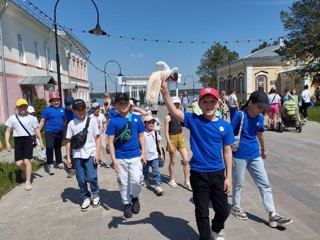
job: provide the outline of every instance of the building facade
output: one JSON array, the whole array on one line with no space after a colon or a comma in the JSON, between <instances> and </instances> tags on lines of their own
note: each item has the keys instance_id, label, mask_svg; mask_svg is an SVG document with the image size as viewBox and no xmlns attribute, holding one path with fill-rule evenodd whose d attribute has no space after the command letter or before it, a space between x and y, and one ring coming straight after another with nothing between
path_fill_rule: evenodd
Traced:
<instances>
[{"instance_id":1,"label":"building facade","mask_svg":"<svg viewBox=\"0 0 320 240\"><path fill-rule=\"evenodd\" d=\"M3 123L11 115L15 113L15 103L18 98L25 98L31 104L36 99L43 98L48 100L49 92L58 91L57 80L57 73L56 54L53 25L53 21L38 9L25 3L26 2L21 0L9 1L4 0L0 4L0 45L1 49L0 56L1 65L0 72L0 123ZM89 55L89 50L78 40L70 34L63 31L58 31L58 41L59 49L61 78L63 93L62 98L69 95L89 101L89 93L88 74L86 56Z\"/></svg>"},{"instance_id":2,"label":"building facade","mask_svg":"<svg viewBox=\"0 0 320 240\"><path fill-rule=\"evenodd\" d=\"M305 84L310 85L312 94L313 94L313 88L311 85L311 78L307 76L298 74L298 68L286 64L281 49L284 45L280 39L279 44L270 46L253 53L241 59L224 66L217 69L218 86L217 87L220 93L223 89L228 95L232 89L235 89L238 98L240 102L244 103L252 92L259 89L268 93L272 87L276 87L278 94L282 95L285 89L296 89L298 93L302 91Z\"/></svg>"}]
</instances>

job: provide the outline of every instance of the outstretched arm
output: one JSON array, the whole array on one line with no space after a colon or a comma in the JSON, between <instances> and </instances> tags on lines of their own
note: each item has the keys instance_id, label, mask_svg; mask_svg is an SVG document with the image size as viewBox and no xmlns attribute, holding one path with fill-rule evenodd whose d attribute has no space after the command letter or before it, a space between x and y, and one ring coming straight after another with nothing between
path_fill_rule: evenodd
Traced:
<instances>
[{"instance_id":1,"label":"outstretched arm","mask_svg":"<svg viewBox=\"0 0 320 240\"><path fill-rule=\"evenodd\" d=\"M169 112L170 114L180 122L184 122L184 114L182 111L182 110L176 108L174 104L171 99L168 88L167 80L162 80L161 89L162 96Z\"/></svg>"}]
</instances>

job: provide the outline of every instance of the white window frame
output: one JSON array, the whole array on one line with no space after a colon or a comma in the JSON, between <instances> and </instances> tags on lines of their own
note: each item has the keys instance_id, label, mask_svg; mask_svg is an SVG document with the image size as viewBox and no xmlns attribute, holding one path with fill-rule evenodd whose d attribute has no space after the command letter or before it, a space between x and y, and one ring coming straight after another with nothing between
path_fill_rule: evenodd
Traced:
<instances>
[{"instance_id":1,"label":"white window frame","mask_svg":"<svg viewBox=\"0 0 320 240\"><path fill-rule=\"evenodd\" d=\"M48 69L52 71L53 70L52 67L52 62L50 48L48 47L46 47L46 54L48 66Z\"/></svg>"},{"instance_id":2,"label":"white window frame","mask_svg":"<svg viewBox=\"0 0 320 240\"><path fill-rule=\"evenodd\" d=\"M260 74L256 75L256 90L258 90L261 85L260 82L260 78L263 79L263 82L261 82L263 85L264 91L268 90L267 89L268 75L263 73L258 73Z\"/></svg>"},{"instance_id":3,"label":"white window frame","mask_svg":"<svg viewBox=\"0 0 320 240\"><path fill-rule=\"evenodd\" d=\"M21 34L17 34L17 40L19 55L19 61L22 63L26 63L25 50L24 52L23 36Z\"/></svg>"}]
</instances>

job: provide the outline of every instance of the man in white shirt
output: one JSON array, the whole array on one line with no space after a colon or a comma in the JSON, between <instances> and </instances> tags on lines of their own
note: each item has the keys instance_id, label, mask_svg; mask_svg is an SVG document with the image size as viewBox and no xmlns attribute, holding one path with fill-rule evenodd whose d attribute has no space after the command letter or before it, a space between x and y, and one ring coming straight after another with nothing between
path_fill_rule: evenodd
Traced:
<instances>
[{"instance_id":1,"label":"man in white shirt","mask_svg":"<svg viewBox=\"0 0 320 240\"><path fill-rule=\"evenodd\" d=\"M304 119L303 121L306 122L308 119L308 109L310 106L310 93L308 88L309 88L307 84L306 86L305 84L304 89L301 94L302 105L300 109L301 114L303 115Z\"/></svg>"}]
</instances>

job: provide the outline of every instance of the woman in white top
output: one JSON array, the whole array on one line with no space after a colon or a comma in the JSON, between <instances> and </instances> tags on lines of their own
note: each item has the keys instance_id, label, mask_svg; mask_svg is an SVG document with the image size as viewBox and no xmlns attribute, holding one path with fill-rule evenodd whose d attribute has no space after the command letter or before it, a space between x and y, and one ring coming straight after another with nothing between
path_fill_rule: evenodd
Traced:
<instances>
[{"instance_id":1,"label":"woman in white top","mask_svg":"<svg viewBox=\"0 0 320 240\"><path fill-rule=\"evenodd\" d=\"M22 171L21 176L25 183L25 190L27 191L32 189L31 181L32 169L31 160L33 157L33 135L34 133L40 142L41 149L44 149L41 136L39 129L39 124L37 120L34 116L28 114L28 102L24 99L19 99L16 103L16 108L18 113L9 117L5 124L7 127L5 134L6 148L10 153L12 149L9 140L10 134L13 129L14 145L14 154L16 166Z\"/></svg>"},{"instance_id":2,"label":"woman in white top","mask_svg":"<svg viewBox=\"0 0 320 240\"><path fill-rule=\"evenodd\" d=\"M275 88L271 88L271 89L268 96L270 107L266 112L268 115L268 130L272 130L276 129L277 120L277 116L279 112L281 105L281 97L276 93L276 89Z\"/></svg>"},{"instance_id":3,"label":"woman in white top","mask_svg":"<svg viewBox=\"0 0 320 240\"><path fill-rule=\"evenodd\" d=\"M238 101L236 95L236 89L232 89L228 98L229 104L230 118L230 122L231 122L234 116L239 109L239 106Z\"/></svg>"},{"instance_id":4,"label":"woman in white top","mask_svg":"<svg viewBox=\"0 0 320 240\"><path fill-rule=\"evenodd\" d=\"M302 121L306 122L308 118L308 109L310 106L310 93L308 89L309 88L307 84L306 86L305 84L304 89L301 94L302 105L301 106L300 111L304 118L304 120Z\"/></svg>"}]
</instances>

